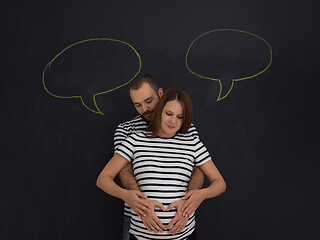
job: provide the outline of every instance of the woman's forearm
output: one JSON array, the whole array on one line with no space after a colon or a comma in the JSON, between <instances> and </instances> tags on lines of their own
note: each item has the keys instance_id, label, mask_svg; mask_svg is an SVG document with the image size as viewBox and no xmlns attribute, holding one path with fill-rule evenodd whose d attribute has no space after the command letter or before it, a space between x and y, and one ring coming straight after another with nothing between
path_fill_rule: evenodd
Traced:
<instances>
[{"instance_id":1,"label":"woman's forearm","mask_svg":"<svg viewBox=\"0 0 320 240\"><path fill-rule=\"evenodd\" d=\"M97 178L97 182L96 183L99 188L108 194L118 198L123 199L127 190L124 189L117 185L114 181L114 179L116 176L123 168L128 162L125 158L118 154L115 154L104 168Z\"/></svg>"},{"instance_id":2,"label":"woman's forearm","mask_svg":"<svg viewBox=\"0 0 320 240\"><path fill-rule=\"evenodd\" d=\"M97 180L97 187L98 187L105 192L110 195L118 198L124 200L127 190L123 188L122 188L114 182L114 180L109 176L99 176Z\"/></svg>"},{"instance_id":3,"label":"woman's forearm","mask_svg":"<svg viewBox=\"0 0 320 240\"><path fill-rule=\"evenodd\" d=\"M204 188L199 190L192 190L187 193L182 199L187 201L183 204L182 211L182 215L185 216L191 216L191 215L199 206L204 200L218 196L226 190L226 186L225 181L221 178L216 178L212 180L211 179L209 187Z\"/></svg>"},{"instance_id":4,"label":"woman's forearm","mask_svg":"<svg viewBox=\"0 0 320 240\"><path fill-rule=\"evenodd\" d=\"M199 191L201 191L204 198L205 199L213 198L221 194L226 191L226 184L224 180L222 179L214 179L207 188L204 188Z\"/></svg>"},{"instance_id":5,"label":"woman's forearm","mask_svg":"<svg viewBox=\"0 0 320 240\"><path fill-rule=\"evenodd\" d=\"M222 176L212 161L207 161L207 162L200 166L200 168L204 173L209 181L209 186L200 190L203 198L206 199L212 198L217 196L226 191L226 184Z\"/></svg>"}]
</instances>

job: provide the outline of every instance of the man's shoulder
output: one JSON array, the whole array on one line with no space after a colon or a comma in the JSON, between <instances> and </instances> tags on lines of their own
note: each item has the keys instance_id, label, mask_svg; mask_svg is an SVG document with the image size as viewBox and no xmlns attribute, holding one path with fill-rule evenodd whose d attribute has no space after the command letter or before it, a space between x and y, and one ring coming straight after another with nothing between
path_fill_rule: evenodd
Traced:
<instances>
[{"instance_id":1,"label":"man's shoulder","mask_svg":"<svg viewBox=\"0 0 320 240\"><path fill-rule=\"evenodd\" d=\"M121 129L132 132L139 131L140 131L146 128L147 126L147 122L145 120L144 121L140 115L137 116L129 120L119 124L117 128L117 130L121 130Z\"/></svg>"},{"instance_id":2,"label":"man's shoulder","mask_svg":"<svg viewBox=\"0 0 320 240\"><path fill-rule=\"evenodd\" d=\"M131 119L126 121L119 124L118 126L126 126L130 125L135 124L138 122L143 121L142 117L139 115L137 117L136 115L133 119L132 117Z\"/></svg>"}]
</instances>

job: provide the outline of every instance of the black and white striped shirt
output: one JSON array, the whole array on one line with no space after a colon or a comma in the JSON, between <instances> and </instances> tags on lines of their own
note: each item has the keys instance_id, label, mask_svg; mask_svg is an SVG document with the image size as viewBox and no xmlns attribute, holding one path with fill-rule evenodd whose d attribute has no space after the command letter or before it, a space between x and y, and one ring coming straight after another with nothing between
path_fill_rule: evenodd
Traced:
<instances>
[{"instance_id":1,"label":"black and white striped shirt","mask_svg":"<svg viewBox=\"0 0 320 240\"><path fill-rule=\"evenodd\" d=\"M123 123L119 124L115 132L114 137L114 150L116 151L120 144L130 135L134 133L138 133L143 131L148 125L148 122L147 122L139 115L132 119ZM198 133L194 125L192 124L188 132L189 135L198 136ZM131 213L131 210L129 206L125 203L124 210L124 215L130 217Z\"/></svg>"},{"instance_id":2,"label":"black and white striped shirt","mask_svg":"<svg viewBox=\"0 0 320 240\"><path fill-rule=\"evenodd\" d=\"M171 138L163 138L159 137L151 138L146 136L147 132L140 132L129 136L117 149L116 152L127 159L133 165L134 175L141 190L149 199L160 201L166 209L170 203L181 199L186 194L194 165L199 166L212 159L211 158L206 148L198 137L187 134L178 134ZM181 233L172 235L165 231L162 233L149 232L139 217L132 210L131 217L130 233L134 234L139 239L184 239L193 232L195 225L195 218L194 214L191 215L185 227ZM165 226L173 219L176 214L176 209L166 212L156 208L156 214Z\"/></svg>"}]
</instances>

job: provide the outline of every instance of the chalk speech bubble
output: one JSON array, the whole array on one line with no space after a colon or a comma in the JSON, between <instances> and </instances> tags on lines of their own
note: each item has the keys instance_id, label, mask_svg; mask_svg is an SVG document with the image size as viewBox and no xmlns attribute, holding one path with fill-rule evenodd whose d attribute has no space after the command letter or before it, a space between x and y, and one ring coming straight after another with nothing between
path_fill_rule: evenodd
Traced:
<instances>
[{"instance_id":1,"label":"chalk speech bubble","mask_svg":"<svg viewBox=\"0 0 320 240\"><path fill-rule=\"evenodd\" d=\"M72 44L64 49L55 56L46 66L42 74L42 81L44 89L52 96L58 98L66 99L75 98L80 98L81 101L84 107L91 111L95 113L104 115L102 111L99 108L96 102L96 96L108 93L116 90L126 85L132 81L139 73L141 69L141 59L139 53L135 49L135 48L128 43L120 40L108 38L95 38L93 39L88 39L77 42ZM53 93L53 90L49 91L46 80L46 75L50 73L50 70L54 64L57 65L57 59L63 59L75 52L80 52L78 48L85 49L87 52L90 51L88 44L96 44L99 43L109 43L108 47L110 48L110 43L117 45L121 45L126 52L131 51L138 59L138 70L130 80L126 82L122 83L118 83L107 90L94 93L92 99L93 102L92 107L89 107L90 104L86 104L83 95L78 95L64 96L70 94L61 94ZM89 58L90 52L84 55L82 51L82 56L74 55L73 58L75 59L68 59L67 63L74 60L79 60L77 58ZM111 58L110 62L112 63L112 57L123 58L119 52L113 51L106 57ZM101 84L101 81L105 82L106 78L105 73L100 72L95 75L100 74L99 79L98 88ZM68 80L73 73L71 69L68 77L55 77L58 78L62 81ZM82 66L78 64L77 71L82 68L84 72L90 72L90 68L88 71L85 66ZM114 64L121 65L126 60L120 59ZM99 62L97 64L95 62L96 55L91 60L93 66L95 65L99 65ZM107 68L108 66L100 66L93 68L96 70L100 67L100 69ZM99 54L101 55L106 52L100 51L102 52L96 51L95 55ZM80 76L82 74L78 74L75 78ZM115 72L114 77L119 73ZM103 65L103 61L101 64L100 65ZM64 58L61 57L64 56ZM88 80L91 81L91 79ZM90 84L90 82L87 83Z\"/></svg>"},{"instance_id":2,"label":"chalk speech bubble","mask_svg":"<svg viewBox=\"0 0 320 240\"><path fill-rule=\"evenodd\" d=\"M227 97L231 91L234 85L234 82L253 78L263 73L269 68L272 62L272 51L271 47L266 40L252 33L240 30L232 29L218 29L209 31L197 37L189 46L186 54L185 63L188 70L193 74L201 78L218 81L220 88L217 102ZM194 65L192 70L190 66L190 62ZM206 69L208 73L203 73ZM195 73L197 72L201 72L201 74Z\"/></svg>"}]
</instances>

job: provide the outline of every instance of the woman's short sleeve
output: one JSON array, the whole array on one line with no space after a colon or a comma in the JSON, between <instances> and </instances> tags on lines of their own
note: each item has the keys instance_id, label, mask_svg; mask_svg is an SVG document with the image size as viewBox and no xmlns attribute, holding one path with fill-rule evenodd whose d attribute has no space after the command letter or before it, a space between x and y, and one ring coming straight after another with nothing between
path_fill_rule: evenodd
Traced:
<instances>
[{"instance_id":1,"label":"woman's short sleeve","mask_svg":"<svg viewBox=\"0 0 320 240\"><path fill-rule=\"evenodd\" d=\"M194 164L197 166L199 166L212 159L207 149L204 145L200 140L199 138L196 138L196 141L194 153L195 154L194 159Z\"/></svg>"},{"instance_id":2,"label":"woman's short sleeve","mask_svg":"<svg viewBox=\"0 0 320 240\"><path fill-rule=\"evenodd\" d=\"M125 158L130 162L133 160L134 150L134 139L131 134L124 140L120 144L115 152L119 154Z\"/></svg>"}]
</instances>

